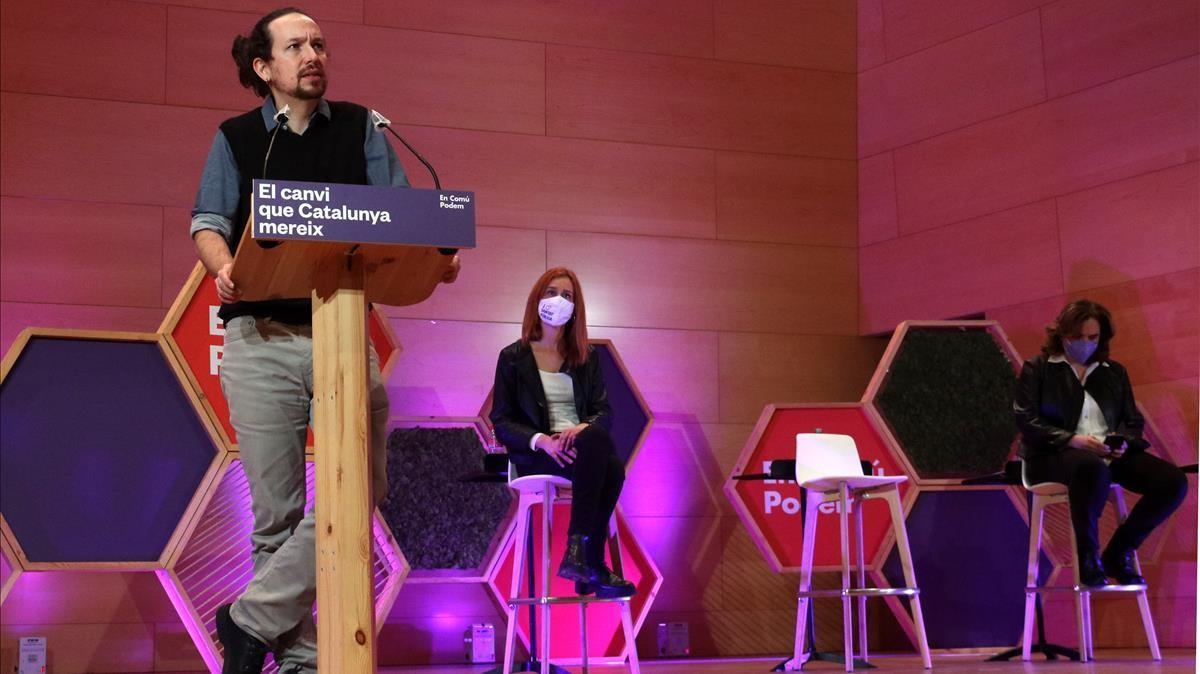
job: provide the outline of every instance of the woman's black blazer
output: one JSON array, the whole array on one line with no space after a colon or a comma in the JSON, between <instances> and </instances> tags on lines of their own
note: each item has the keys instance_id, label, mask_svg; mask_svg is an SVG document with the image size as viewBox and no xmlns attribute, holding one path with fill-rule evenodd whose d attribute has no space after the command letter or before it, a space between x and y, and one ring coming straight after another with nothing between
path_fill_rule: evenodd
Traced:
<instances>
[{"instance_id":1,"label":"woman's black blazer","mask_svg":"<svg viewBox=\"0 0 1200 674\"><path fill-rule=\"evenodd\" d=\"M531 452L529 445L531 438L538 432L550 434L550 423L546 397L531 346L519 340L501 350L498 358L493 391L493 403L489 417L494 427L496 437L514 457ZM583 366L571 367L564 363L562 371L572 376L577 415L581 421L610 430L612 417L598 355L593 347L588 346L588 360Z\"/></svg>"},{"instance_id":2,"label":"woman's black blazer","mask_svg":"<svg viewBox=\"0 0 1200 674\"><path fill-rule=\"evenodd\" d=\"M1020 455L1024 457L1044 452L1057 452L1065 448L1077 427L1082 410L1085 389L1093 397L1103 414L1110 432L1141 438L1144 420L1136 405L1130 380L1124 367L1115 361L1104 361L1087 377L1086 386L1081 385L1068 362L1049 362L1044 354L1025 361L1018 379L1013 402L1014 414L1021 438Z\"/></svg>"}]
</instances>

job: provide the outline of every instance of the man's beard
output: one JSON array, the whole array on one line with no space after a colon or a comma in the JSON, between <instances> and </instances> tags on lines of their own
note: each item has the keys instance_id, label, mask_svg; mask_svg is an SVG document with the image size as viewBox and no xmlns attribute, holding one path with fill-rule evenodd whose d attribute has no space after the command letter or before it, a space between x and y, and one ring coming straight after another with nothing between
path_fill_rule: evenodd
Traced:
<instances>
[{"instance_id":1,"label":"man's beard","mask_svg":"<svg viewBox=\"0 0 1200 674\"><path fill-rule=\"evenodd\" d=\"M327 84L326 78L322 75L312 84L305 83L304 78L298 78L297 83L293 91L289 92L291 96L299 100L313 100L322 98L326 90Z\"/></svg>"}]
</instances>

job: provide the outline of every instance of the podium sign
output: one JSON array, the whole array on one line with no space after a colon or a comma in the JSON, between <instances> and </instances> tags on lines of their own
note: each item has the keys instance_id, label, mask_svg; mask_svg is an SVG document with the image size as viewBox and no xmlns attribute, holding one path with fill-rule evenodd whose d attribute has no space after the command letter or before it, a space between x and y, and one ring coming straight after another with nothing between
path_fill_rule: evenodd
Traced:
<instances>
[{"instance_id":1,"label":"podium sign","mask_svg":"<svg viewBox=\"0 0 1200 674\"><path fill-rule=\"evenodd\" d=\"M373 593L371 513L373 509L368 416L366 302L408 306L426 300L452 267L454 249L474 247L474 196L471 192L400 189L389 187L259 180L253 183L252 207L230 274L246 301L310 297L312 302L313 368L313 415L316 452L316 487L317 601L322 615L317 624L320 674L367 674L375 672L376 652Z\"/></svg>"},{"instance_id":2,"label":"podium sign","mask_svg":"<svg viewBox=\"0 0 1200 674\"><path fill-rule=\"evenodd\" d=\"M450 248L470 248L475 246L474 192L419 189L397 189L372 186L258 179L253 181L251 236L256 239L416 245Z\"/></svg>"}]
</instances>

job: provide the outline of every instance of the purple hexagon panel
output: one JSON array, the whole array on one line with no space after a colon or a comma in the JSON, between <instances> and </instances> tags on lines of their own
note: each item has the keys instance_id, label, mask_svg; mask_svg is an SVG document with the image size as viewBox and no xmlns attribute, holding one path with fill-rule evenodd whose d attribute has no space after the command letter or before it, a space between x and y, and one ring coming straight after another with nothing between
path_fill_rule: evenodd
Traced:
<instances>
[{"instance_id":1,"label":"purple hexagon panel","mask_svg":"<svg viewBox=\"0 0 1200 674\"><path fill-rule=\"evenodd\" d=\"M1014 645L1020 641L1023 619L1029 528L1006 489L960 491L920 491L906 519L915 572L921 595L930 648L981 648ZM882 573L892 587L905 586L897 549L893 546L882 567ZM1039 583L1044 583L1053 568L1049 560L1042 554Z\"/></svg>"},{"instance_id":2,"label":"purple hexagon panel","mask_svg":"<svg viewBox=\"0 0 1200 674\"><path fill-rule=\"evenodd\" d=\"M32 563L158 562L217 453L214 441L170 366L159 342L152 336L130 340L32 336L13 364L0 388L0 508L26 558Z\"/></svg>"}]
</instances>

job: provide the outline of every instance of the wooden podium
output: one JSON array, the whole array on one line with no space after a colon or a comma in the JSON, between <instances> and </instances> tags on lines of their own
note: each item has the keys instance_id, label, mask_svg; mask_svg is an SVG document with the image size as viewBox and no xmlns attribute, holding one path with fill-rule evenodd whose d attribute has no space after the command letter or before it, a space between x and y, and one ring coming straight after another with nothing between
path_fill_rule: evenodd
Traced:
<instances>
[{"instance_id":1,"label":"wooden podium","mask_svg":"<svg viewBox=\"0 0 1200 674\"><path fill-rule=\"evenodd\" d=\"M374 673L376 662L376 632L374 627L371 517L375 505L371 494L368 374L367 302L411 306L428 298L451 266L450 249L474 247L474 196L468 192L267 181L255 181L255 196L266 196L265 186L313 190L301 194L318 194L326 187L334 189L332 201L343 203L353 213L357 204L371 206L364 211L395 213L395 221L382 228L377 224L330 221L335 226L320 239L307 235L256 234L255 215L262 204L275 201L256 198L230 272L245 301L312 297L314 438L316 450L316 539L319 672L334 674ZM448 208L448 195L469 207ZM312 204L308 215L292 214L312 226ZM259 244L264 238L273 242L269 248Z\"/></svg>"}]
</instances>

